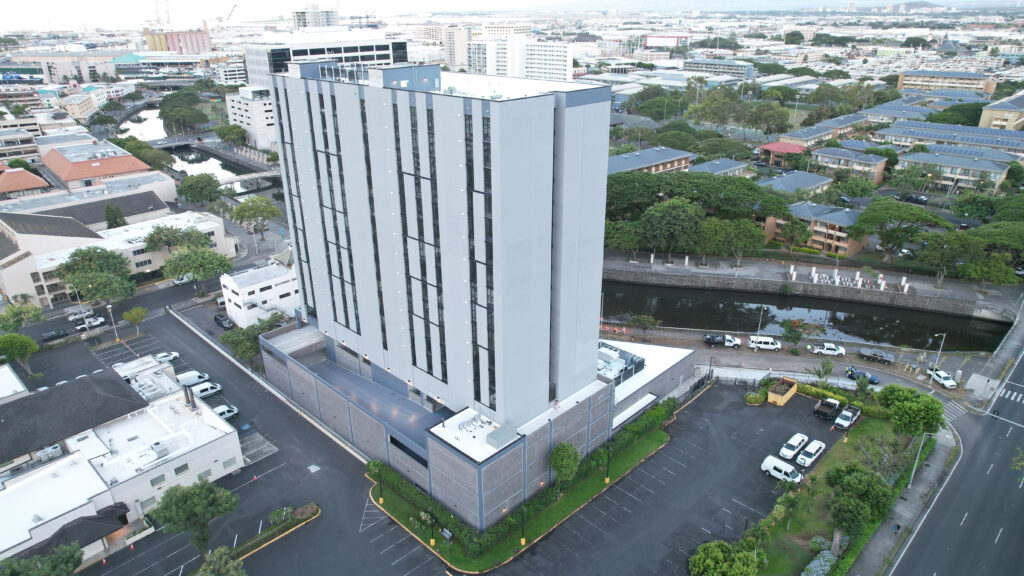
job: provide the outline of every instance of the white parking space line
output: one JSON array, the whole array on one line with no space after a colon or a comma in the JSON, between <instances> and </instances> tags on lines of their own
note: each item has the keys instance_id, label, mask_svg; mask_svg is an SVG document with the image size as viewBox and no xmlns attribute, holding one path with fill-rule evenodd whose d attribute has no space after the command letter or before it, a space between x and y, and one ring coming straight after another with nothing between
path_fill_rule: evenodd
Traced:
<instances>
[{"instance_id":1,"label":"white parking space line","mask_svg":"<svg viewBox=\"0 0 1024 576\"><path fill-rule=\"evenodd\" d=\"M397 564L413 553L421 549L421 547L417 542L417 545L407 553L400 557L391 564L393 566Z\"/></svg>"},{"instance_id":2,"label":"white parking space line","mask_svg":"<svg viewBox=\"0 0 1024 576\"><path fill-rule=\"evenodd\" d=\"M666 485L666 483L660 479L653 475L648 472L641 467L637 467L636 470L653 479L663 485Z\"/></svg>"},{"instance_id":3,"label":"white parking space line","mask_svg":"<svg viewBox=\"0 0 1024 576\"><path fill-rule=\"evenodd\" d=\"M404 574L403 576L408 576L424 565L432 559L435 557L431 554L430 556L418 565Z\"/></svg>"},{"instance_id":4,"label":"white parking space line","mask_svg":"<svg viewBox=\"0 0 1024 576\"><path fill-rule=\"evenodd\" d=\"M575 515L588 524L592 526L603 534L606 534L607 532L586 518L582 514L582 510L578 512Z\"/></svg>"},{"instance_id":5,"label":"white parking space line","mask_svg":"<svg viewBox=\"0 0 1024 576\"><path fill-rule=\"evenodd\" d=\"M968 515L966 512L960 524L961 528L963 526L966 519Z\"/></svg>"},{"instance_id":6,"label":"white parking space line","mask_svg":"<svg viewBox=\"0 0 1024 576\"><path fill-rule=\"evenodd\" d=\"M638 502L642 502L641 500L632 494L626 491L617 484L614 484L614 487L625 494L631 498L632 498Z\"/></svg>"},{"instance_id":7,"label":"white parking space line","mask_svg":"<svg viewBox=\"0 0 1024 576\"><path fill-rule=\"evenodd\" d=\"M380 552L380 555L382 555L386 552L404 541L410 537L407 533L405 536L404 536L399 540L386 548Z\"/></svg>"},{"instance_id":8,"label":"white parking space line","mask_svg":"<svg viewBox=\"0 0 1024 576\"><path fill-rule=\"evenodd\" d=\"M399 526L396 524L397 525L393 526L389 529L381 534L370 540L370 543L372 543L387 535L389 533L394 530Z\"/></svg>"},{"instance_id":9,"label":"white parking space line","mask_svg":"<svg viewBox=\"0 0 1024 576\"><path fill-rule=\"evenodd\" d=\"M731 501L761 516L765 516L766 514L733 498Z\"/></svg>"}]
</instances>

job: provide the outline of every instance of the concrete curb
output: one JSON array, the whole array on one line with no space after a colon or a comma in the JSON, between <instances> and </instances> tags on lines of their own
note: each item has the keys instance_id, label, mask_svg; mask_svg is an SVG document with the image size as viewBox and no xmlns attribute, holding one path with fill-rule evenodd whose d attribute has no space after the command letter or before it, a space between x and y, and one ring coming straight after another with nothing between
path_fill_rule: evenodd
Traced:
<instances>
[{"instance_id":1,"label":"concrete curb","mask_svg":"<svg viewBox=\"0 0 1024 576\"><path fill-rule=\"evenodd\" d=\"M238 560L243 560L249 557L275 542L283 538L291 533L313 521L321 515L322 511L321 507L317 506L317 511L314 515L279 535L264 543L255 549L238 558Z\"/></svg>"},{"instance_id":2,"label":"concrete curb","mask_svg":"<svg viewBox=\"0 0 1024 576\"><path fill-rule=\"evenodd\" d=\"M228 352L210 340L208 336L194 326L171 307L167 306L165 310L170 316L178 320L183 325L198 336L222 356L244 372L280 401L286 405L325 435L347 451L364 465L370 460L357 449L318 422L315 418L308 414L305 410L283 395L261 377L245 366L236 359Z\"/></svg>"}]
</instances>

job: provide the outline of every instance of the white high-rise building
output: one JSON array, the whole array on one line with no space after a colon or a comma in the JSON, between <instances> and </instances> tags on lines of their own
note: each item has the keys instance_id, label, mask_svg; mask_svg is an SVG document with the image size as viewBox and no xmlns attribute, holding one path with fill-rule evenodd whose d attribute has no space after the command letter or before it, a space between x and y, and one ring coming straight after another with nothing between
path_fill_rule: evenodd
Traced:
<instances>
[{"instance_id":1,"label":"white high-rise building","mask_svg":"<svg viewBox=\"0 0 1024 576\"><path fill-rule=\"evenodd\" d=\"M540 42L525 36L512 36L503 40L470 41L467 51L467 69L469 73L516 77L540 80L572 81L573 62L572 48L570 44L557 42Z\"/></svg>"},{"instance_id":2,"label":"white high-rise building","mask_svg":"<svg viewBox=\"0 0 1024 576\"><path fill-rule=\"evenodd\" d=\"M531 25L527 24L507 23L502 23L498 24L484 24L481 28L481 35L484 40L502 39L506 39L512 36L519 35L527 35L531 33Z\"/></svg>"},{"instance_id":3,"label":"white high-rise building","mask_svg":"<svg viewBox=\"0 0 1024 576\"><path fill-rule=\"evenodd\" d=\"M593 381L601 273L608 89L604 87L439 72L439 66L393 66L347 71L335 65L301 65L303 78L276 76L274 88L282 123L282 163L304 308L325 334L385 368L430 398L439 398L449 407L476 407L501 423L522 423Z\"/></svg>"},{"instance_id":4,"label":"white high-rise building","mask_svg":"<svg viewBox=\"0 0 1024 576\"><path fill-rule=\"evenodd\" d=\"M289 62L318 61L325 60L355 64L378 65L407 62L407 43L403 41L392 41L381 38L346 38L333 41L290 43L259 44L245 45L245 59L248 83L254 86L267 87L271 85L270 74L287 72Z\"/></svg>"},{"instance_id":5,"label":"white high-rise building","mask_svg":"<svg viewBox=\"0 0 1024 576\"><path fill-rule=\"evenodd\" d=\"M312 5L303 10L295 11L292 14L294 28L298 29L316 27L325 27L336 26L339 24L337 11L333 9L327 9L321 10L316 5Z\"/></svg>"},{"instance_id":6,"label":"white high-rise building","mask_svg":"<svg viewBox=\"0 0 1024 576\"><path fill-rule=\"evenodd\" d=\"M449 68L453 70L466 67L467 63L467 48L472 39L472 30L466 27L460 27L452 26L444 29L443 39L443 43L445 63Z\"/></svg>"}]
</instances>

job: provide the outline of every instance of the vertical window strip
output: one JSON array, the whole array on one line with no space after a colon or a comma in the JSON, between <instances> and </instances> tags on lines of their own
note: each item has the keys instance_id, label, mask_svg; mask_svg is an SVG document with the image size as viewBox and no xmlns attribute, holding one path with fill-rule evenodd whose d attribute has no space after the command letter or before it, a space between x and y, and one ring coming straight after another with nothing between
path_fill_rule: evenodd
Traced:
<instances>
[{"instance_id":1,"label":"vertical window strip","mask_svg":"<svg viewBox=\"0 0 1024 576\"><path fill-rule=\"evenodd\" d=\"M406 203L405 174L403 170L398 104L393 102L393 114L395 145L401 222L402 228L402 239L403 259L405 267L405 278L407 302L407 311L409 326L409 339L411 363L416 366L417 360L414 325L416 321L413 310L412 287L412 280L410 272L408 243L409 243L408 217Z\"/></svg>"},{"instance_id":2,"label":"vertical window strip","mask_svg":"<svg viewBox=\"0 0 1024 576\"><path fill-rule=\"evenodd\" d=\"M302 294L307 313L316 317L316 309L315 296L311 283L312 276L309 266L309 259L307 241L305 233L305 219L301 199L301 191L298 184L298 170L294 152L289 154L292 172L293 184L290 202L293 209L293 224L296 228L296 253L302 273L305 274L305 280L301 281L303 285ZM289 120L288 125L290 141L294 142L294 134L290 114L292 110L288 90L283 92L284 102L284 109L289 112ZM294 217L296 205L298 209L298 218ZM303 86L308 92L308 82ZM297 226L300 221L302 226Z\"/></svg>"},{"instance_id":3,"label":"vertical window strip","mask_svg":"<svg viewBox=\"0 0 1024 576\"><path fill-rule=\"evenodd\" d=\"M433 110L428 108L426 112L427 116L428 153L430 169L430 198L433 226L434 261L436 284L438 315L437 319L439 340L441 371L441 380L447 382L447 373L444 304L439 223L439 208L437 198L436 163L435 153L434 122Z\"/></svg>"},{"instance_id":4,"label":"vertical window strip","mask_svg":"<svg viewBox=\"0 0 1024 576\"><path fill-rule=\"evenodd\" d=\"M354 272L351 253L352 246L347 204L347 196L344 173L344 164L341 153L339 118L336 97L332 92L330 99L332 112L335 122L335 147L337 151L338 173L338 189L340 197L345 237L345 249L344 253L345 263L339 262L339 266L345 267L347 263L348 275L342 274L352 295L353 310L351 315L349 314L347 297L345 301L346 316L352 324L348 324L349 328L354 330L357 334L361 333L360 328L357 297Z\"/></svg>"},{"instance_id":5,"label":"vertical window strip","mask_svg":"<svg viewBox=\"0 0 1024 576\"><path fill-rule=\"evenodd\" d=\"M307 110L307 117L312 147L314 171L319 208L319 215L321 227L320 235L323 239L323 247L328 276L330 278L334 277L333 269L330 256L331 250L331 244L328 239L328 229L325 216L328 206L324 199L320 161L321 150L316 149L314 118L310 99L308 95L305 99ZM332 311L332 316L337 322L337 306L333 286L329 286L328 291L331 297ZM325 123L324 102L322 94L319 90L319 86L316 86L320 112L321 121ZM322 131L324 137L323 146L327 148L325 127Z\"/></svg>"},{"instance_id":6,"label":"vertical window strip","mask_svg":"<svg viewBox=\"0 0 1024 576\"><path fill-rule=\"evenodd\" d=\"M488 356L489 396L491 409L496 409L496 384L495 380L496 370L495 362L493 280L493 251L491 187L491 145L490 118L485 115L482 119L484 166L484 184L485 226L485 237L486 261L487 317L488 347L491 352Z\"/></svg>"},{"instance_id":7,"label":"vertical window strip","mask_svg":"<svg viewBox=\"0 0 1024 576\"><path fill-rule=\"evenodd\" d=\"M476 286L477 282L475 248L474 203L473 133L472 124L473 120L471 114L465 114L464 133L466 180L466 195L468 234L467 233L469 260L471 335L471 342L473 367L474 400L482 403L481 392L480 365L477 332L477 309Z\"/></svg>"},{"instance_id":8,"label":"vertical window strip","mask_svg":"<svg viewBox=\"0 0 1024 576\"><path fill-rule=\"evenodd\" d=\"M383 349L388 350L386 320L383 301L383 289L381 275L379 250L374 201L374 192L372 179L367 117L365 100L360 99L360 107L366 172L368 199L370 214L370 221L372 233L373 254L376 274L378 302L382 343Z\"/></svg>"},{"instance_id":9,"label":"vertical window strip","mask_svg":"<svg viewBox=\"0 0 1024 576\"><path fill-rule=\"evenodd\" d=\"M433 354L432 332L430 328L431 320L429 300L429 287L426 274L424 236L422 189L420 174L419 145L419 131L418 112L416 106L410 106L410 124L413 162L415 202L417 227L416 234L420 275L420 296L422 304L423 316L422 320L424 336L425 370L433 375Z\"/></svg>"}]
</instances>

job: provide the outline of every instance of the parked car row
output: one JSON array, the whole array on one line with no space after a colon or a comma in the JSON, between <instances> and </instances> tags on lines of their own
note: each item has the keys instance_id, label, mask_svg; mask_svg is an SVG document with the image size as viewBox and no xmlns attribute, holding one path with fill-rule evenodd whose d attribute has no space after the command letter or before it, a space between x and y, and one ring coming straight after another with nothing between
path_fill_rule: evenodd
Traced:
<instances>
[{"instance_id":1,"label":"parked car row","mask_svg":"<svg viewBox=\"0 0 1024 576\"><path fill-rule=\"evenodd\" d=\"M857 407L850 405L843 407L839 400L832 398L826 398L818 401L813 409L813 415L824 421L834 421L834 426L842 430L847 430L852 427L859 417L861 413L861 409Z\"/></svg>"},{"instance_id":2,"label":"parked car row","mask_svg":"<svg viewBox=\"0 0 1024 576\"><path fill-rule=\"evenodd\" d=\"M224 388L220 383L210 382L209 374L192 369L177 374L178 383L183 386L189 387L197 398L206 399L221 393ZM223 419L228 420L238 415L238 408L227 402L212 407L215 413ZM176 352L166 352L153 355L158 361L169 362L181 356Z\"/></svg>"},{"instance_id":3,"label":"parked car row","mask_svg":"<svg viewBox=\"0 0 1024 576\"><path fill-rule=\"evenodd\" d=\"M810 441L807 435L797 432L779 450L778 456L770 455L763 460L761 467L762 472L766 475L783 481L799 483L803 478L803 474L787 461L795 460L795 465L808 470L826 450L826 444L819 440Z\"/></svg>"},{"instance_id":4,"label":"parked car row","mask_svg":"<svg viewBox=\"0 0 1024 576\"><path fill-rule=\"evenodd\" d=\"M704 336L704 340L705 344L711 347L720 346L724 346L738 349L743 343L743 339L724 334L709 334ZM747 337L747 347L756 350L781 350L781 343L777 340L768 336L755 335Z\"/></svg>"}]
</instances>

